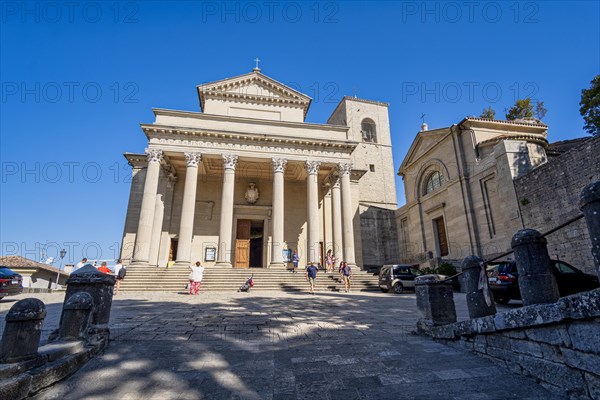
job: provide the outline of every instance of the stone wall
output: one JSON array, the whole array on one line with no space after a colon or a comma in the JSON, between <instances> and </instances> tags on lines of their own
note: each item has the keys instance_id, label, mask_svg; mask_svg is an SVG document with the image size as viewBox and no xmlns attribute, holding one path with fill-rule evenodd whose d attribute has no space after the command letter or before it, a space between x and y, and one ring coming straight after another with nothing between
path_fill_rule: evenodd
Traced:
<instances>
[{"instance_id":1,"label":"stone wall","mask_svg":"<svg viewBox=\"0 0 600 400\"><path fill-rule=\"evenodd\" d=\"M399 263L399 255L397 231L396 226L395 212L396 211L372 206L368 207L361 205L360 210L360 222L362 241L363 268L368 269L376 269L385 264Z\"/></svg>"},{"instance_id":2,"label":"stone wall","mask_svg":"<svg viewBox=\"0 0 600 400\"><path fill-rule=\"evenodd\" d=\"M435 339L449 345L472 351L504 366L515 372L534 378L543 386L567 396L572 399L600 399L600 289L559 299L558 303L528 306L491 316L463 321L457 323L431 328L430 333Z\"/></svg>"},{"instance_id":3,"label":"stone wall","mask_svg":"<svg viewBox=\"0 0 600 400\"><path fill-rule=\"evenodd\" d=\"M523 222L525 227L535 229L543 233L580 214L579 205L579 195L582 189L592 181L600 179L600 136L585 141L579 145L548 163L539 167L514 181L516 191ZM548 236L548 249L551 257L560 259L568 262L588 273L595 274L595 269L591 255L591 244L588 231L584 220L582 219Z\"/></svg>"}]
</instances>

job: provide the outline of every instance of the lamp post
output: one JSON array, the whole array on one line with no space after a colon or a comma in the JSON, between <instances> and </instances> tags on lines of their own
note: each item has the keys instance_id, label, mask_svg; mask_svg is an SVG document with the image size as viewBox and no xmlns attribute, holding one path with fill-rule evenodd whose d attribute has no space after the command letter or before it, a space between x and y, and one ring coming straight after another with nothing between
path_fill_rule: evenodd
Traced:
<instances>
[{"instance_id":1,"label":"lamp post","mask_svg":"<svg viewBox=\"0 0 600 400\"><path fill-rule=\"evenodd\" d=\"M60 276L60 273L63 267L63 260L66 254L67 253L65 249L62 249L60 252L60 256L61 262L59 270L57 274L56 283L56 289L58 289L58 285Z\"/></svg>"}]
</instances>

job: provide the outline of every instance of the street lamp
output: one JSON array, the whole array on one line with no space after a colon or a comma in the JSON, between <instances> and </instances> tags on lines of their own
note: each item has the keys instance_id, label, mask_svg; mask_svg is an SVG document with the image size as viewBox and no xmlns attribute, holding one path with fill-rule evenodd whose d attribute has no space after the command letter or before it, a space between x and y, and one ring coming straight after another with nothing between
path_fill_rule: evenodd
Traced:
<instances>
[{"instance_id":1,"label":"street lamp","mask_svg":"<svg viewBox=\"0 0 600 400\"><path fill-rule=\"evenodd\" d=\"M56 289L58 289L59 278L60 276L60 271L62 270L63 266L63 260L66 254L67 253L65 249L62 249L60 252L60 256L61 262L59 270L57 274L56 283Z\"/></svg>"}]
</instances>

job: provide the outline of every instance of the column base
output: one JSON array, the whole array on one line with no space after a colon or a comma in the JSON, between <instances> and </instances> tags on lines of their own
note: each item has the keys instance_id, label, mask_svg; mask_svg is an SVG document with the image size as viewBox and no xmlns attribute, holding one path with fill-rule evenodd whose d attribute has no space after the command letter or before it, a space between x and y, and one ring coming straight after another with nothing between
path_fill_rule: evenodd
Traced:
<instances>
[{"instance_id":1,"label":"column base","mask_svg":"<svg viewBox=\"0 0 600 400\"><path fill-rule=\"evenodd\" d=\"M276 262L269 264L268 269L286 269L286 264L282 262Z\"/></svg>"},{"instance_id":2,"label":"column base","mask_svg":"<svg viewBox=\"0 0 600 400\"><path fill-rule=\"evenodd\" d=\"M149 265L148 261L140 260L132 260L130 264L128 265L133 266L147 266Z\"/></svg>"},{"instance_id":3,"label":"column base","mask_svg":"<svg viewBox=\"0 0 600 400\"><path fill-rule=\"evenodd\" d=\"M232 268L232 264L229 262L224 261L220 261L215 264L215 267L228 268Z\"/></svg>"},{"instance_id":4,"label":"column base","mask_svg":"<svg viewBox=\"0 0 600 400\"><path fill-rule=\"evenodd\" d=\"M172 265L175 266L179 267L184 266L189 266L191 265L191 261L184 261L178 260Z\"/></svg>"}]
</instances>

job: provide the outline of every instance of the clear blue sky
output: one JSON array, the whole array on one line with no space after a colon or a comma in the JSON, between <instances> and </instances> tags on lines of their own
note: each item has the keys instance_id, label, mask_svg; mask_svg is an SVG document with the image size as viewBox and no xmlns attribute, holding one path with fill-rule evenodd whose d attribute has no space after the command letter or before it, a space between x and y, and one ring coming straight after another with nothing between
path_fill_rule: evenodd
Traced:
<instances>
[{"instance_id":1,"label":"clear blue sky","mask_svg":"<svg viewBox=\"0 0 600 400\"><path fill-rule=\"evenodd\" d=\"M584 136L579 109L580 92L600 70L599 2L366 2L232 2L108 2L50 2L1 2L1 146L0 238L2 255L18 253L31 258L39 258L39 247L49 241L48 256L56 256L59 246L69 249L66 262L75 262L83 256L109 258L117 257L129 192L129 169L122 152L142 152L147 142L138 124L153 122L152 107L199 111L195 85L249 72L257 55L264 73L307 94L314 99L306 121L324 123L342 96L356 94L362 98L388 102L396 170L419 128L422 112L431 128L450 126L492 104L500 118L516 98L530 95L545 102L550 142ZM402 180L397 179L399 205L404 203Z\"/></svg>"}]
</instances>

